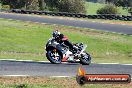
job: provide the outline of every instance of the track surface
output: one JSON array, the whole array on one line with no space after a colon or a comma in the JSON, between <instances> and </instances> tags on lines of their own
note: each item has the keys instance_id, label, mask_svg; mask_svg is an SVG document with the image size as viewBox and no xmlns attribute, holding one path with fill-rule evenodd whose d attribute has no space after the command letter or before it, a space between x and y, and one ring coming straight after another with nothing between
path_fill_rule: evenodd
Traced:
<instances>
[{"instance_id":1,"label":"track surface","mask_svg":"<svg viewBox=\"0 0 132 88\"><path fill-rule=\"evenodd\" d=\"M77 70L80 64L78 63L70 63L56 64L52 64L49 62L34 62L18 61L0 61L0 76L7 75L22 75L39 76L76 76L77 72ZM94 73L94 74L98 73L102 73L102 74L106 73L111 74L109 73L113 73L117 74L115 73L123 74L121 73L131 74L132 76L132 65L128 65L112 64L90 64L92 65L87 66L89 65L83 65L83 66L87 73Z\"/></svg>"},{"instance_id":2,"label":"track surface","mask_svg":"<svg viewBox=\"0 0 132 88\"><path fill-rule=\"evenodd\" d=\"M39 76L75 76L77 73L77 69L79 66L80 65L76 63L72 64L74 63L55 64L52 64L48 62L26 62L8 61L0 61L0 75L22 75ZM70 26L80 27L87 28L91 28L101 30L103 30L115 32L127 34L132 34L132 26L124 25L111 24L99 23L97 22L93 23L90 21L73 20L69 20L56 18L50 18L34 16L19 15L15 14L8 14L0 13L0 18L4 18L11 19L27 21L38 22L43 23L58 24ZM85 70L86 68L87 73L107 73L120 73L120 74L124 73L131 74L132 76L132 65L128 65L110 64L92 64L89 66L83 66Z\"/></svg>"},{"instance_id":3,"label":"track surface","mask_svg":"<svg viewBox=\"0 0 132 88\"><path fill-rule=\"evenodd\" d=\"M110 24L106 23L94 22L94 23L90 21L74 20L63 19L55 18L40 17L36 16L32 16L22 15L14 14L0 13L0 18L12 19L26 21L38 22L43 23L57 24L71 26L86 28L90 28L99 30L103 30L112 32L116 32L126 34L132 35L132 26L116 24Z\"/></svg>"}]
</instances>

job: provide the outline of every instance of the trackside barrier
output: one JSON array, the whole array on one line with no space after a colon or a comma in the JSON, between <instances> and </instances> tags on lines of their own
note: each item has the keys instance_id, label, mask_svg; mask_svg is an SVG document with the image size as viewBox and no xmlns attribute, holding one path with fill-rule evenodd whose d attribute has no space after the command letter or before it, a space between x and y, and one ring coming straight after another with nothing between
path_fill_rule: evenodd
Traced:
<instances>
[{"instance_id":1,"label":"trackside barrier","mask_svg":"<svg viewBox=\"0 0 132 88\"><path fill-rule=\"evenodd\" d=\"M74 13L61 12L57 12L43 11L38 11L32 10L34 11L27 10L13 9L9 12L24 14L35 14L42 15L57 16L62 16L69 17L84 18L95 19L99 19L114 20L119 20L128 21L132 21L132 16L120 15L116 14L118 15L112 14L106 14L102 15L102 14L93 15L89 15Z\"/></svg>"}]
</instances>

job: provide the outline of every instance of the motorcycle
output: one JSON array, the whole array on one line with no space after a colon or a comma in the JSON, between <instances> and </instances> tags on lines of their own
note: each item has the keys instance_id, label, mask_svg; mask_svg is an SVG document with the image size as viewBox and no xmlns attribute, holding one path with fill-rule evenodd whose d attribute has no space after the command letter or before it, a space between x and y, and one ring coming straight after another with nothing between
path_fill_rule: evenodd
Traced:
<instances>
[{"instance_id":1,"label":"motorcycle","mask_svg":"<svg viewBox=\"0 0 132 88\"><path fill-rule=\"evenodd\" d=\"M89 65L91 62L91 58L90 54L85 51L87 47L88 46L82 43L77 43L72 45L78 49L78 50L79 51L74 54L70 51L68 46L67 46L63 43L61 43L61 44L56 41L54 37L53 37L49 39L47 43L45 48L46 50L46 56L49 61L54 64L60 64L62 62L79 62L84 65Z\"/></svg>"}]
</instances>

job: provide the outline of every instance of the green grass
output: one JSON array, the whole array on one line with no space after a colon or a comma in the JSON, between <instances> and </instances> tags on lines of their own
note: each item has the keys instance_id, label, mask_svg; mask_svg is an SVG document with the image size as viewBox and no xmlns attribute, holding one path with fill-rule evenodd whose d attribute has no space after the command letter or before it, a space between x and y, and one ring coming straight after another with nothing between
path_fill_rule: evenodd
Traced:
<instances>
[{"instance_id":1,"label":"green grass","mask_svg":"<svg viewBox=\"0 0 132 88\"><path fill-rule=\"evenodd\" d=\"M0 83L0 88L131 88L132 84L132 83L128 84L86 84L82 86L81 86L78 84L77 83L75 78L55 78L39 77L1 77L0 80L1 80Z\"/></svg>"},{"instance_id":2,"label":"green grass","mask_svg":"<svg viewBox=\"0 0 132 88\"><path fill-rule=\"evenodd\" d=\"M1 84L0 87L1 88L62 88L64 86L59 85L55 84L57 85L53 84L40 84L42 85L38 84L39 85L35 84L26 84L14 85L16 84L12 85L5 85Z\"/></svg>"},{"instance_id":3,"label":"green grass","mask_svg":"<svg viewBox=\"0 0 132 88\"><path fill-rule=\"evenodd\" d=\"M82 42L88 45L87 51L90 53L93 59L92 62L97 63L101 62L104 63L106 62L111 63L109 62L118 63L132 63L132 36L115 34L101 31L91 30L87 29L70 27L66 26L50 25L44 25L26 22L18 21L13 21L2 19L0 19L0 58L3 59L9 59L34 60L36 61L41 60L47 60L45 56L45 52L44 48L47 41L51 36L52 31L58 29L64 34L68 36L70 40L71 41L75 43L76 42Z\"/></svg>"},{"instance_id":4,"label":"green grass","mask_svg":"<svg viewBox=\"0 0 132 88\"><path fill-rule=\"evenodd\" d=\"M64 88L64 86L60 84L25 84L24 86L22 85L5 85L1 84L0 87L0 88ZM81 86L75 87L77 86L71 88L81 88L79 87L84 88L124 88L125 87L125 83L123 86L118 84L117 86L113 86L112 84L87 84L83 86ZM65 88L69 88L69 86L67 87L66 85ZM126 88L132 88L130 86ZM21 87L21 86L22 86L23 87Z\"/></svg>"},{"instance_id":5,"label":"green grass","mask_svg":"<svg viewBox=\"0 0 132 88\"><path fill-rule=\"evenodd\" d=\"M104 7L106 4L96 3L89 2L85 2L85 6L86 8L87 14L96 14L96 11L100 8ZM128 15L129 14L127 10L122 8L123 7L117 7L119 11L120 14L124 15Z\"/></svg>"},{"instance_id":6,"label":"green grass","mask_svg":"<svg viewBox=\"0 0 132 88\"><path fill-rule=\"evenodd\" d=\"M22 85L0 85L0 88L63 88L63 86L59 85L55 84L57 85L51 84L53 85L49 84L43 84L39 85L35 84L26 84Z\"/></svg>"},{"instance_id":7,"label":"green grass","mask_svg":"<svg viewBox=\"0 0 132 88\"><path fill-rule=\"evenodd\" d=\"M106 4L95 3L89 2L85 2L85 3L87 14L96 14L96 11L100 8L104 7L105 5Z\"/></svg>"}]
</instances>

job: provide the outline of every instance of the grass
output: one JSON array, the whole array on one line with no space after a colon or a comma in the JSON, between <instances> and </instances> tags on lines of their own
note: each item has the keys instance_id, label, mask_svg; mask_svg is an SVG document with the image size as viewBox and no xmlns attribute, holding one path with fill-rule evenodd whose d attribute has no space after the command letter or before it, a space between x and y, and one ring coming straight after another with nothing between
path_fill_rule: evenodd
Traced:
<instances>
[{"instance_id":1,"label":"grass","mask_svg":"<svg viewBox=\"0 0 132 88\"><path fill-rule=\"evenodd\" d=\"M3 59L7 59L30 60L38 61L43 60L47 60L45 56L45 52L44 48L47 41L51 36L52 31L57 29L69 37L70 41L74 42L83 42L83 43L88 45L87 51L90 53L93 59L92 62L97 63L106 63L104 62L111 63L132 63L132 36L115 34L101 31L87 29L81 28L77 28L65 26L42 24L37 24L35 23L10 20L0 19L0 58Z\"/></svg>"},{"instance_id":2,"label":"grass","mask_svg":"<svg viewBox=\"0 0 132 88\"><path fill-rule=\"evenodd\" d=\"M89 2L85 2L85 5L87 14L96 14L96 11L100 8L104 7L106 4L96 3ZM117 7L119 11L120 14L124 15L128 15L129 14L127 10L122 8L123 7Z\"/></svg>"},{"instance_id":3,"label":"grass","mask_svg":"<svg viewBox=\"0 0 132 88\"><path fill-rule=\"evenodd\" d=\"M95 3L89 2L85 2L85 3L87 14L96 14L96 11L100 8L104 7L105 5L106 4Z\"/></svg>"},{"instance_id":4,"label":"grass","mask_svg":"<svg viewBox=\"0 0 132 88\"><path fill-rule=\"evenodd\" d=\"M86 84L82 86L81 86L78 84L77 83L75 78L56 78L40 77L0 77L0 88L125 88L123 87L131 88L132 84L132 83L128 84Z\"/></svg>"}]
</instances>

